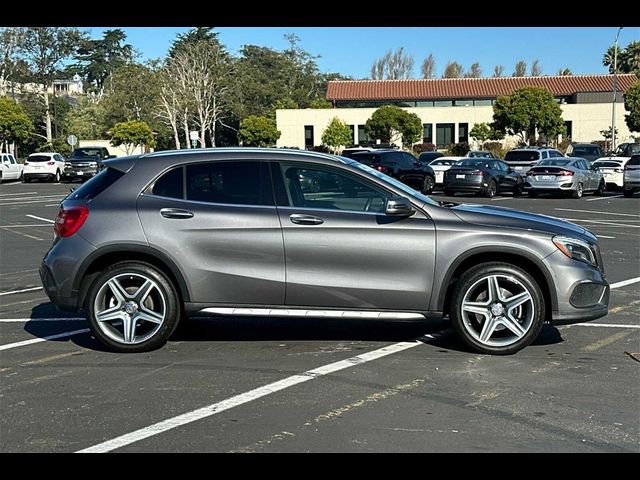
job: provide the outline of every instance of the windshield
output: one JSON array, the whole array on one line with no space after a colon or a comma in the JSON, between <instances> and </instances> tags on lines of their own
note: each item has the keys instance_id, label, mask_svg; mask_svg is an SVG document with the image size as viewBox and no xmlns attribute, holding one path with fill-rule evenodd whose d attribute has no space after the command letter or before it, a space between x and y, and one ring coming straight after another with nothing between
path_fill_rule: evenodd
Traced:
<instances>
[{"instance_id":1,"label":"windshield","mask_svg":"<svg viewBox=\"0 0 640 480\"><path fill-rule=\"evenodd\" d=\"M510 151L505 155L504 159L506 162L515 161L537 161L540 157L538 151Z\"/></svg>"},{"instance_id":2,"label":"windshield","mask_svg":"<svg viewBox=\"0 0 640 480\"><path fill-rule=\"evenodd\" d=\"M470 167L481 166L487 163L483 160L461 160L456 163L455 162L455 166L459 166Z\"/></svg>"},{"instance_id":3,"label":"windshield","mask_svg":"<svg viewBox=\"0 0 640 480\"><path fill-rule=\"evenodd\" d=\"M553 159L547 159L541 161L536 165L541 166L564 166L573 161L574 160Z\"/></svg>"},{"instance_id":4,"label":"windshield","mask_svg":"<svg viewBox=\"0 0 640 480\"><path fill-rule=\"evenodd\" d=\"M359 153L350 157L346 157L368 166L380 163L381 159L379 155L370 153Z\"/></svg>"},{"instance_id":5,"label":"windshield","mask_svg":"<svg viewBox=\"0 0 640 480\"><path fill-rule=\"evenodd\" d=\"M32 155L34 156L29 156L27 159L28 162L46 162L52 160L52 158L48 156L44 155Z\"/></svg>"},{"instance_id":6,"label":"windshield","mask_svg":"<svg viewBox=\"0 0 640 480\"><path fill-rule=\"evenodd\" d=\"M488 153L489 152L477 151L470 151L467 156L471 158L492 158L492 154Z\"/></svg>"},{"instance_id":7,"label":"windshield","mask_svg":"<svg viewBox=\"0 0 640 480\"><path fill-rule=\"evenodd\" d=\"M368 166L353 160L346 157L340 157L347 162L346 163L363 171L373 175L384 182L393 186L401 190L414 199L433 205L438 205L436 202L427 196L417 191L397 180L376 170L371 168Z\"/></svg>"},{"instance_id":8,"label":"windshield","mask_svg":"<svg viewBox=\"0 0 640 480\"><path fill-rule=\"evenodd\" d=\"M594 165L600 167L602 167L621 168L621 164L620 162L610 161L604 161L600 162L595 162Z\"/></svg>"},{"instance_id":9,"label":"windshield","mask_svg":"<svg viewBox=\"0 0 640 480\"><path fill-rule=\"evenodd\" d=\"M600 151L599 147L595 146L593 147L575 147L575 148L571 154L571 156L593 155L600 155Z\"/></svg>"},{"instance_id":10,"label":"windshield","mask_svg":"<svg viewBox=\"0 0 640 480\"><path fill-rule=\"evenodd\" d=\"M428 165L435 166L450 166L455 164L457 162L454 160L434 160Z\"/></svg>"},{"instance_id":11,"label":"windshield","mask_svg":"<svg viewBox=\"0 0 640 480\"><path fill-rule=\"evenodd\" d=\"M100 157L101 155L100 149L94 148L80 148L75 150L74 151L73 156L77 158L88 157Z\"/></svg>"},{"instance_id":12,"label":"windshield","mask_svg":"<svg viewBox=\"0 0 640 480\"><path fill-rule=\"evenodd\" d=\"M621 144L615 152L616 156L629 156L640 153L640 143L627 143L625 144Z\"/></svg>"}]
</instances>

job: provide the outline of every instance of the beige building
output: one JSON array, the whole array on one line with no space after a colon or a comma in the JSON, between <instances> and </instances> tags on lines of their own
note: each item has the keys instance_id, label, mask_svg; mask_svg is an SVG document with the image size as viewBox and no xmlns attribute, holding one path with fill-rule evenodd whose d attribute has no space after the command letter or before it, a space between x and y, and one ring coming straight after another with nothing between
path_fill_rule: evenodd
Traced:
<instances>
[{"instance_id":1,"label":"beige building","mask_svg":"<svg viewBox=\"0 0 640 480\"><path fill-rule=\"evenodd\" d=\"M339 81L329 82L326 97L335 107L331 109L306 109L276 110L277 127L281 134L276 146L305 149L320 145L322 133L333 117L337 117L352 127L354 144L373 141L367 137L364 126L375 110L383 105L394 104L418 115L423 123L423 142L434 143L440 150L452 143L472 141L468 134L476 123L490 123L493 119L493 104L498 96L509 94L523 86L541 86L550 90L560 105L568 136L575 141L589 142L604 139L599 132L611 127L613 90L611 75L588 75L584 76L509 77L502 78L362 81ZM616 113L615 124L618 131L618 143L631 140L631 134L625 122L624 93L638 78L632 74L619 74L617 80ZM515 144L515 138L507 138L505 142L509 145Z\"/></svg>"}]
</instances>

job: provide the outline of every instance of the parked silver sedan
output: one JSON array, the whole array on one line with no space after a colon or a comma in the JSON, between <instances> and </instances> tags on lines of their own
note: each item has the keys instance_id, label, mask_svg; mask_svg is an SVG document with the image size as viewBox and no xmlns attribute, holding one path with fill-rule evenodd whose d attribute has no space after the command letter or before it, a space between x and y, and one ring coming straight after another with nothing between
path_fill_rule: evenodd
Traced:
<instances>
[{"instance_id":1,"label":"parked silver sedan","mask_svg":"<svg viewBox=\"0 0 640 480\"><path fill-rule=\"evenodd\" d=\"M573 198L581 198L584 192L592 191L596 195L603 195L605 188L605 181L601 172L586 159L571 157L565 157L541 160L536 165L526 172L524 187L530 197L534 197L543 192L554 193L570 193Z\"/></svg>"}]
</instances>

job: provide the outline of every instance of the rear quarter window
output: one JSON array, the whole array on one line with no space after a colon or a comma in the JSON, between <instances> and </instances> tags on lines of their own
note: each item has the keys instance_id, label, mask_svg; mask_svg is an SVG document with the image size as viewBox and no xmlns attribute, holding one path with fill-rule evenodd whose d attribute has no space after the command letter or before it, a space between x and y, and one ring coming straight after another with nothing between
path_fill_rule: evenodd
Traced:
<instances>
[{"instance_id":1,"label":"rear quarter window","mask_svg":"<svg viewBox=\"0 0 640 480\"><path fill-rule=\"evenodd\" d=\"M80 187L69 194L64 200L90 200L96 197L112 185L124 175L123 172L110 168L106 168L85 183Z\"/></svg>"}]
</instances>

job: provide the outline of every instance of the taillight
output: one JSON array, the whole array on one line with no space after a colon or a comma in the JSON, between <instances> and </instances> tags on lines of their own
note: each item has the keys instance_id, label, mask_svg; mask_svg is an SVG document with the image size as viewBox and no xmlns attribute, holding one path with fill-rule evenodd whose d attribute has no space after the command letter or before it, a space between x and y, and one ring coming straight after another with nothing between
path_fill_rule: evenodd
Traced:
<instances>
[{"instance_id":1,"label":"taillight","mask_svg":"<svg viewBox=\"0 0 640 480\"><path fill-rule=\"evenodd\" d=\"M622 173L624 170L620 168L616 168L615 167L614 172L618 173ZM626 165L625 168L626 170Z\"/></svg>"},{"instance_id":2,"label":"taillight","mask_svg":"<svg viewBox=\"0 0 640 480\"><path fill-rule=\"evenodd\" d=\"M573 176L575 172L567 170L562 170L556 175L565 176Z\"/></svg>"},{"instance_id":3,"label":"taillight","mask_svg":"<svg viewBox=\"0 0 640 480\"><path fill-rule=\"evenodd\" d=\"M55 162L54 161L51 161L47 162L47 165L55 165Z\"/></svg>"},{"instance_id":4,"label":"taillight","mask_svg":"<svg viewBox=\"0 0 640 480\"><path fill-rule=\"evenodd\" d=\"M526 172L526 176L533 176L535 172L531 170L529 170Z\"/></svg>"},{"instance_id":5,"label":"taillight","mask_svg":"<svg viewBox=\"0 0 640 480\"><path fill-rule=\"evenodd\" d=\"M89 213L88 207L84 206L75 206L66 209L62 207L59 211L54 224L54 230L55 234L61 237L68 237L76 233L84 223L88 217Z\"/></svg>"},{"instance_id":6,"label":"taillight","mask_svg":"<svg viewBox=\"0 0 640 480\"><path fill-rule=\"evenodd\" d=\"M476 170L473 170L467 173L474 175L478 175L483 173L482 170L474 169Z\"/></svg>"},{"instance_id":7,"label":"taillight","mask_svg":"<svg viewBox=\"0 0 640 480\"><path fill-rule=\"evenodd\" d=\"M384 173L387 171L387 167L383 166L377 166L376 169L381 172Z\"/></svg>"}]
</instances>

